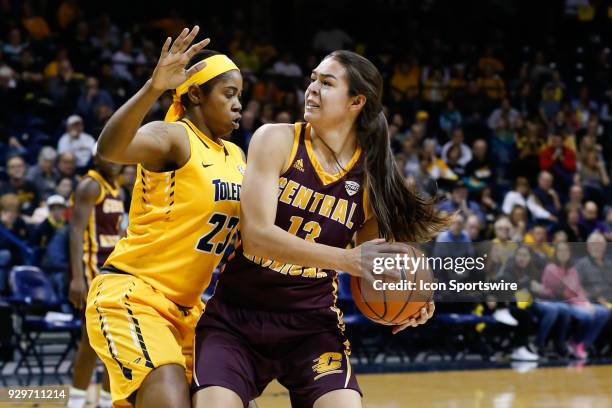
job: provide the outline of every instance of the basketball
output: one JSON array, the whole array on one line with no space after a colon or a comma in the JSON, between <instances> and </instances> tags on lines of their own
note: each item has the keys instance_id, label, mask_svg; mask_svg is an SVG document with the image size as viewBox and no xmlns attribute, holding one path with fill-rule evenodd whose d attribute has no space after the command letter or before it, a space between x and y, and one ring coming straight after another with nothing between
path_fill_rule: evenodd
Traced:
<instances>
[{"instance_id":1,"label":"basketball","mask_svg":"<svg viewBox=\"0 0 612 408\"><path fill-rule=\"evenodd\" d=\"M383 275L377 276L372 284L362 278L351 276L351 290L354 301L360 312L374 322L385 325L400 325L408 322L411 318L419 316L421 308L426 307L428 302L433 298L433 290L425 286L433 282L433 273L426 263L422 263L412 270L400 269L400 275L396 280ZM418 248L411 247L412 253L407 255L408 259L416 259L420 257L424 261L424 255Z\"/></svg>"}]
</instances>

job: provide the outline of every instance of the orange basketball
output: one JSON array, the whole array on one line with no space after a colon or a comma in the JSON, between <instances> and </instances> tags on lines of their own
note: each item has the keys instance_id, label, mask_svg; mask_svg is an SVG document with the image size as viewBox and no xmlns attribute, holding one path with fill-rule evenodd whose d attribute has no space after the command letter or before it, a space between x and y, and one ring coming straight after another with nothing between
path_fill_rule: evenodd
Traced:
<instances>
[{"instance_id":1,"label":"orange basketball","mask_svg":"<svg viewBox=\"0 0 612 408\"><path fill-rule=\"evenodd\" d=\"M424 260L421 265L412 270L400 270L400 277L394 280L384 275L375 276L375 281L371 284L364 279L351 276L351 292L356 305L363 315L377 323L387 325L399 325L405 323L413 317L419 317L421 308L426 307L428 302L433 298L433 290L429 287L434 281L432 271ZM424 253L412 246L412 253L407 257L424 257Z\"/></svg>"}]
</instances>

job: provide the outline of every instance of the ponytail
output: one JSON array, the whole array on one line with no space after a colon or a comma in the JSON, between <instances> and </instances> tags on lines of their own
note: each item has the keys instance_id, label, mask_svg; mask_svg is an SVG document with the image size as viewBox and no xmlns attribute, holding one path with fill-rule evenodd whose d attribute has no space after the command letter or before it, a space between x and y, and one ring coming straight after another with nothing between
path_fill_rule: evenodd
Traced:
<instances>
[{"instance_id":1,"label":"ponytail","mask_svg":"<svg viewBox=\"0 0 612 408\"><path fill-rule=\"evenodd\" d=\"M387 121L382 110L381 98L382 94L382 77L374 65L364 57L349 51L335 51L328 56L340 62L346 70L349 84L349 93L353 96L362 94L366 96L366 103L356 120L358 142L365 155L365 179L368 190L369 204L377 218L380 235L389 240L412 242L428 241L448 224L449 218L440 216L435 211L436 198L426 199L417 192L414 186L409 186L398 166L392 153Z\"/></svg>"}]
</instances>

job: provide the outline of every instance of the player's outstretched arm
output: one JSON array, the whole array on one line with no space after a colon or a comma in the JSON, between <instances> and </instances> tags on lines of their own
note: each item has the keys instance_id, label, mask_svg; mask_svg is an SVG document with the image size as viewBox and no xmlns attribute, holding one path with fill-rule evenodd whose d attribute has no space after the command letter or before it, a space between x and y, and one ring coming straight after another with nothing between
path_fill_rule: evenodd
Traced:
<instances>
[{"instance_id":1,"label":"player's outstretched arm","mask_svg":"<svg viewBox=\"0 0 612 408\"><path fill-rule=\"evenodd\" d=\"M90 215L96 205L96 201L101 192L99 184L90 178L86 178L78 184L74 194L74 204L70 223L69 236L71 276L71 280L69 286L69 300L76 309L82 309L86 300L87 292L83 267L83 235L88 224Z\"/></svg>"},{"instance_id":2,"label":"player's outstretched arm","mask_svg":"<svg viewBox=\"0 0 612 408\"><path fill-rule=\"evenodd\" d=\"M300 238L275 225L277 206L279 176L287 164L293 141L294 129L292 125L278 124L274 125L265 125L256 131L249 146L247 169L244 178L241 193L241 234L244 251L248 254L272 259L285 263L345 271L356 276L371 277L372 271L362 259L363 246L349 250L321 244ZM409 253L409 247L399 243L386 243L382 239L366 243L368 254L375 256L383 254Z\"/></svg>"},{"instance_id":3,"label":"player's outstretched arm","mask_svg":"<svg viewBox=\"0 0 612 408\"><path fill-rule=\"evenodd\" d=\"M162 122L152 122L139 129L144 118L155 102L166 90L174 89L192 75L205 67L205 62L200 62L186 71L185 67L191 58L211 41L207 39L191 45L200 28L196 26L190 31L186 27L173 42L169 36L163 45L160 57L152 76L140 90L114 113L105 126L100 136L98 144L98 153L106 160L124 164L144 163L147 168L154 170L172 154L180 140L182 128L173 124Z\"/></svg>"}]
</instances>

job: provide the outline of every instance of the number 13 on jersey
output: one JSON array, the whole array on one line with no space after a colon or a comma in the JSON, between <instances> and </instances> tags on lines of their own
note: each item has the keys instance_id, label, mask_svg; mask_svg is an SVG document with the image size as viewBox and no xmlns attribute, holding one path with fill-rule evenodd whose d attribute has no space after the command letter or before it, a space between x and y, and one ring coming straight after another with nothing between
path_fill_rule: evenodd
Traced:
<instances>
[{"instance_id":1,"label":"number 13 on jersey","mask_svg":"<svg viewBox=\"0 0 612 408\"><path fill-rule=\"evenodd\" d=\"M207 253L213 253L219 255L223 253L227 247L239 221L239 217L229 217L225 214L221 213L213 213L207 223L213 227L210 231L200 238L196 246L196 250Z\"/></svg>"}]
</instances>

